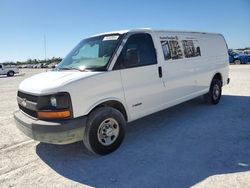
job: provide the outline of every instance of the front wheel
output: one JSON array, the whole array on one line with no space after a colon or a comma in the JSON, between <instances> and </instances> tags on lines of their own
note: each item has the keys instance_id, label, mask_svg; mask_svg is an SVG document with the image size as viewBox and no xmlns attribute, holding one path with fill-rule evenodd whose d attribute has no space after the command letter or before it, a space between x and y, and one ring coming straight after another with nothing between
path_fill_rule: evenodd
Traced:
<instances>
[{"instance_id":1,"label":"front wheel","mask_svg":"<svg viewBox=\"0 0 250 188\"><path fill-rule=\"evenodd\" d=\"M222 91L222 85L221 81L217 79L213 79L208 93L204 95L205 102L212 104L218 104L220 100Z\"/></svg>"},{"instance_id":2,"label":"front wheel","mask_svg":"<svg viewBox=\"0 0 250 188\"><path fill-rule=\"evenodd\" d=\"M121 144L124 138L125 134L125 130L126 122L122 113L119 111L111 107L100 107L91 112L87 120L87 124L85 128L84 134L84 138L83 140L84 144L89 151L93 153L103 155L108 154L116 150Z\"/></svg>"}]
</instances>

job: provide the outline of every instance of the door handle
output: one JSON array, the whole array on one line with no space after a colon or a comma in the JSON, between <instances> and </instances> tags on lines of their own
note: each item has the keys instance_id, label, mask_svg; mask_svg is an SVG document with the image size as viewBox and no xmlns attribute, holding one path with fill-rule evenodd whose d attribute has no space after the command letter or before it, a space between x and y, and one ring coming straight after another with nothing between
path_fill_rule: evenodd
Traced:
<instances>
[{"instance_id":1,"label":"door handle","mask_svg":"<svg viewBox=\"0 0 250 188\"><path fill-rule=\"evenodd\" d=\"M158 68L158 73L160 78L162 78L162 67L160 65Z\"/></svg>"}]
</instances>

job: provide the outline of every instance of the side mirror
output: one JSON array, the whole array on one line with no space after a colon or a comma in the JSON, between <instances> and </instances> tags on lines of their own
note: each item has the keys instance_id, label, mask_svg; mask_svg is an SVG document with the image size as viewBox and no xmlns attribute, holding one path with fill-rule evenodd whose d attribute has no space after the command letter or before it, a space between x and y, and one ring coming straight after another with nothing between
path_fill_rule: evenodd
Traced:
<instances>
[{"instance_id":1,"label":"side mirror","mask_svg":"<svg viewBox=\"0 0 250 188\"><path fill-rule=\"evenodd\" d=\"M134 48L130 49L127 49L126 54L127 60L126 64L129 66L134 66L138 64L139 62L138 53L137 49L133 49Z\"/></svg>"}]
</instances>

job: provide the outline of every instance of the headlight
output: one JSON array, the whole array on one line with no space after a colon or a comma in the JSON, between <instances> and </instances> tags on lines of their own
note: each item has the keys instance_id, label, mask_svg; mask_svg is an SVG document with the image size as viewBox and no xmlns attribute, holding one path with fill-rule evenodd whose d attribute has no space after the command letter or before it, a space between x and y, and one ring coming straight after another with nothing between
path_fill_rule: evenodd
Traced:
<instances>
[{"instance_id":1,"label":"headlight","mask_svg":"<svg viewBox=\"0 0 250 188\"><path fill-rule=\"evenodd\" d=\"M51 106L56 107L57 107L57 100L55 96L52 96L50 99Z\"/></svg>"},{"instance_id":2,"label":"headlight","mask_svg":"<svg viewBox=\"0 0 250 188\"><path fill-rule=\"evenodd\" d=\"M37 105L38 113L38 118L41 119L63 119L72 117L73 113L72 112L71 99L69 94L65 92L61 93L57 93L52 95L42 96L39 97Z\"/></svg>"}]
</instances>

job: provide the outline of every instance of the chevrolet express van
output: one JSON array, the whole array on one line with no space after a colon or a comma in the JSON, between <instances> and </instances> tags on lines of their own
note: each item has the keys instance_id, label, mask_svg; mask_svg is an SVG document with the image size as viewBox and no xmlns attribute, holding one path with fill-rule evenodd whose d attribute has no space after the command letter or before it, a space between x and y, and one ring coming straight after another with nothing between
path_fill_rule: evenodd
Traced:
<instances>
[{"instance_id":1,"label":"chevrolet express van","mask_svg":"<svg viewBox=\"0 0 250 188\"><path fill-rule=\"evenodd\" d=\"M213 33L190 32L144 29L137 29L99 34L83 40L63 59L53 71L37 74L25 80L20 84L17 95L17 101L20 109L13 114L18 128L29 137L42 142L56 144L66 144L79 141L83 141L87 149L96 154L106 155L118 148L124 138L126 123L197 97L203 95L206 101L212 104L217 104L221 99L222 86L229 83L228 73L229 69L227 45L222 35Z\"/></svg>"}]
</instances>

